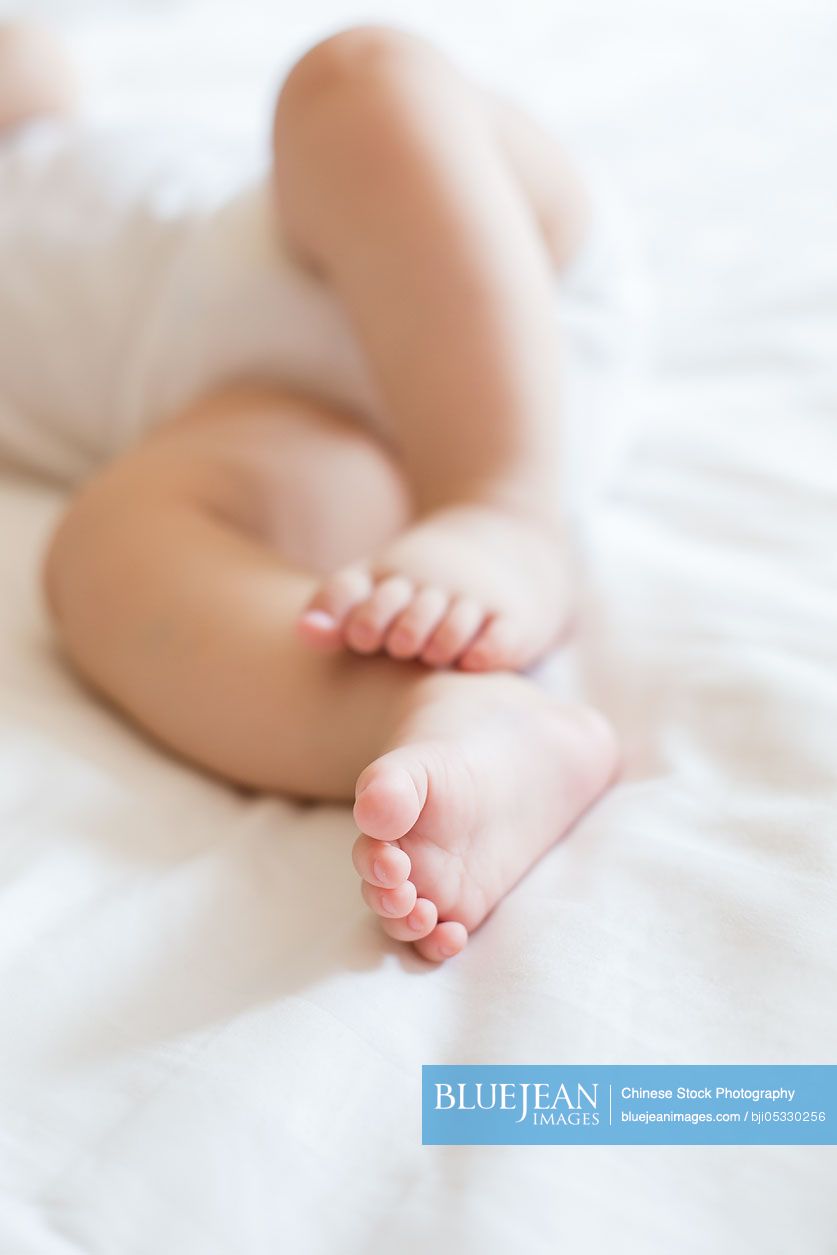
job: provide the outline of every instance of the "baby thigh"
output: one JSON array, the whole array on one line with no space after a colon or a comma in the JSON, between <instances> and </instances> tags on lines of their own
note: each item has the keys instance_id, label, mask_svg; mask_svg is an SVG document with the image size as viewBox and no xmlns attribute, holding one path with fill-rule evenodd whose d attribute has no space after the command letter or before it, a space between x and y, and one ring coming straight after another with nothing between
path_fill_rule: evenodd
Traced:
<instances>
[{"instance_id":1,"label":"baby thigh","mask_svg":"<svg viewBox=\"0 0 837 1255\"><path fill-rule=\"evenodd\" d=\"M86 680L164 746L208 769L244 785L326 797L350 796L355 775L376 752L380 714L366 722L365 711L377 693L383 713L391 704L385 665L367 667L357 686L342 661L316 655L298 642L294 622L318 582L316 575L360 555L402 526L407 509L401 480L384 453L350 422L303 399L249 388L211 398L160 429L92 479L71 502L52 539L44 566L47 597L67 654ZM352 736L334 716L335 696L348 683L345 705Z\"/></svg>"},{"instance_id":2,"label":"baby thigh","mask_svg":"<svg viewBox=\"0 0 837 1255\"><path fill-rule=\"evenodd\" d=\"M202 480L200 490L233 525L272 549L290 566L315 574L330 571L364 555L402 530L410 516L409 494L403 475L384 445L349 414L285 389L247 385L223 390L198 402L147 438L145 448L179 458L190 448L189 461Z\"/></svg>"}]
</instances>

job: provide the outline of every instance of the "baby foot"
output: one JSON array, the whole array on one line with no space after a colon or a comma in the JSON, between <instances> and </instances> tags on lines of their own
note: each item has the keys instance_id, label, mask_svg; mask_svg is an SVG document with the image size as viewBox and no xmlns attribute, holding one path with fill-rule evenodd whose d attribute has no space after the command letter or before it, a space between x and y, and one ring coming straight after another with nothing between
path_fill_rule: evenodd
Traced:
<instances>
[{"instance_id":1,"label":"baby foot","mask_svg":"<svg viewBox=\"0 0 837 1255\"><path fill-rule=\"evenodd\" d=\"M299 631L310 645L329 648L344 646L364 655L383 651L398 659L418 659L433 667L455 666L472 671L524 668L554 645L569 618L570 602L567 553L556 528L542 520L484 505L462 505L441 511L420 522L390 544L374 561L342 569L324 582L300 618Z\"/></svg>"},{"instance_id":2,"label":"baby foot","mask_svg":"<svg viewBox=\"0 0 837 1255\"><path fill-rule=\"evenodd\" d=\"M580 816L613 778L617 760L614 737L604 719L590 709L562 707L525 680L513 676L477 678L450 676L435 679L458 687L439 693L419 710L400 745L371 764L358 779L354 817L362 833L353 847L353 863L362 879L362 896L391 938L412 942L424 958L437 962L461 952L469 936L504 895ZM480 692L463 690L462 686L478 685Z\"/></svg>"}]
</instances>

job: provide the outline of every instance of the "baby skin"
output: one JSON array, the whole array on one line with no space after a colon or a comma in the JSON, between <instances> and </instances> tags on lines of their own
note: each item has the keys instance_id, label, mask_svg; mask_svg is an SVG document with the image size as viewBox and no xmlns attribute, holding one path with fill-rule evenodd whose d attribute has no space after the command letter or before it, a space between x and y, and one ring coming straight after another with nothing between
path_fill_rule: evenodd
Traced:
<instances>
[{"instance_id":1,"label":"baby skin","mask_svg":"<svg viewBox=\"0 0 837 1255\"><path fill-rule=\"evenodd\" d=\"M351 417L291 391L242 383L195 402L92 477L74 497L50 544L44 572L48 599L67 653L85 679L158 741L189 761L244 786L321 799L352 799L360 836L352 852L364 899L387 933L436 963L459 952L495 905L605 789L617 769L614 737L601 715L555 702L520 672L558 642L571 613L571 584L555 476L561 453L553 272L571 257L585 229L585 195L554 142L509 106L486 97L423 42L386 29L347 30L312 49L292 70L276 103L274 177L278 223L297 263L330 284L350 318L390 424L393 445L385 449Z\"/></svg>"},{"instance_id":2,"label":"baby skin","mask_svg":"<svg viewBox=\"0 0 837 1255\"><path fill-rule=\"evenodd\" d=\"M354 815L362 834L354 845L353 858L367 905L381 917L384 930L393 938L412 942L429 959L453 956L506 892L574 821L606 785L613 765L613 740L605 720L589 710L560 708L514 676L495 676L479 687L457 688L447 676L435 692L429 685L400 728L397 747L374 761L358 778Z\"/></svg>"},{"instance_id":3,"label":"baby skin","mask_svg":"<svg viewBox=\"0 0 837 1255\"><path fill-rule=\"evenodd\" d=\"M546 652L561 635L570 614L570 581L555 474L560 455L555 270L571 257L585 228L585 194L556 143L519 112L470 88L434 49L392 32L350 32L311 53L291 73L276 109L276 191L284 232L300 263L330 281L358 331L412 495L417 518L403 534L323 581L300 620L300 633L310 644L479 671L524 668Z\"/></svg>"}]
</instances>

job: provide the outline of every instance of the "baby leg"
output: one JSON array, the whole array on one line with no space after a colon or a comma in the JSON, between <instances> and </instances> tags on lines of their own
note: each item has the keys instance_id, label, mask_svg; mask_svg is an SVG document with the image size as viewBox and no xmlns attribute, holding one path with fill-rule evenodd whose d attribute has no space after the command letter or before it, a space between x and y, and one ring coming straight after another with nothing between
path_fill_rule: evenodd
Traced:
<instances>
[{"instance_id":1,"label":"baby leg","mask_svg":"<svg viewBox=\"0 0 837 1255\"><path fill-rule=\"evenodd\" d=\"M356 799L355 814L362 833L353 852L365 900L393 937L414 942L425 957L437 961L461 949L468 933L604 788L614 769L613 740L603 720L589 711L561 708L521 676L436 674L414 664L310 651L299 641L294 622L321 574L404 526L404 488L382 452L341 418L297 397L247 390L215 397L153 435L90 482L73 501L52 542L45 568L47 594L66 650L86 679L162 744L200 766L246 786L316 798Z\"/></svg>"},{"instance_id":2,"label":"baby leg","mask_svg":"<svg viewBox=\"0 0 837 1255\"><path fill-rule=\"evenodd\" d=\"M301 623L307 639L444 665L455 663L470 670L525 666L553 644L567 620L570 598L560 502L556 498L556 470L562 450L553 264L568 257L583 230L583 196L562 153L518 115L491 103L424 42L385 30L363 29L344 33L316 47L291 71L276 111L276 185L283 228L300 261L329 280L349 313L386 409L419 513L411 528L360 565L325 582ZM389 591L398 576L397 598Z\"/></svg>"}]
</instances>

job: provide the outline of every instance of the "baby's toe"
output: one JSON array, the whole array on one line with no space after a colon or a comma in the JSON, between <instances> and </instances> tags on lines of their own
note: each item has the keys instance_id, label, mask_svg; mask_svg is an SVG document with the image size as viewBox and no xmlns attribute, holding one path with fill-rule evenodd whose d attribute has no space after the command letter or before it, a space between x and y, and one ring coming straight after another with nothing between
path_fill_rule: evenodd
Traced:
<instances>
[{"instance_id":1,"label":"baby's toe","mask_svg":"<svg viewBox=\"0 0 837 1255\"><path fill-rule=\"evenodd\" d=\"M406 835L416 822L424 805L427 793L427 774L421 776L421 764L413 763L410 771L402 751L391 751L365 769L358 779L353 813L356 824L363 834L378 841L393 842Z\"/></svg>"},{"instance_id":2,"label":"baby's toe","mask_svg":"<svg viewBox=\"0 0 837 1255\"><path fill-rule=\"evenodd\" d=\"M454 600L422 651L421 660L431 666L449 666L460 657L476 636L486 619L486 612L479 603L469 598L462 597Z\"/></svg>"},{"instance_id":3,"label":"baby's toe","mask_svg":"<svg viewBox=\"0 0 837 1255\"><path fill-rule=\"evenodd\" d=\"M393 576L382 580L376 585L367 599L353 608L347 616L344 628L345 643L355 651L366 654L376 652L382 647L385 635L396 617L409 605L414 593L412 584L405 577Z\"/></svg>"},{"instance_id":4,"label":"baby's toe","mask_svg":"<svg viewBox=\"0 0 837 1255\"><path fill-rule=\"evenodd\" d=\"M353 865L361 878L371 884L386 888L395 888L407 880L411 869L411 861L406 852L396 845L383 842L361 834L354 843L352 854Z\"/></svg>"},{"instance_id":5,"label":"baby's toe","mask_svg":"<svg viewBox=\"0 0 837 1255\"><path fill-rule=\"evenodd\" d=\"M396 618L387 635L385 645L388 653L395 659L412 659L419 655L445 615L449 604L449 596L439 588L425 587L414 596L409 606Z\"/></svg>"},{"instance_id":6,"label":"baby's toe","mask_svg":"<svg viewBox=\"0 0 837 1255\"><path fill-rule=\"evenodd\" d=\"M430 962L439 963L460 953L464 948L468 939L468 934L463 924L453 921L448 921L439 924L424 938L415 943L415 947L418 953Z\"/></svg>"},{"instance_id":7,"label":"baby's toe","mask_svg":"<svg viewBox=\"0 0 837 1255\"><path fill-rule=\"evenodd\" d=\"M527 664L532 658L534 651L527 651L523 646L519 634L507 618L499 616L490 619L465 650L459 660L459 665L462 669L470 671L488 671L500 669L516 669Z\"/></svg>"},{"instance_id":8,"label":"baby's toe","mask_svg":"<svg viewBox=\"0 0 837 1255\"><path fill-rule=\"evenodd\" d=\"M361 567L344 568L324 581L298 620L299 633L308 644L319 647L334 648L342 643L341 633L347 616L353 608L369 597L373 585L370 573Z\"/></svg>"},{"instance_id":9,"label":"baby's toe","mask_svg":"<svg viewBox=\"0 0 837 1255\"><path fill-rule=\"evenodd\" d=\"M418 898L412 910L406 917L399 919L381 919L382 929L392 938L401 941L416 941L425 937L435 928L438 918L437 908L433 902L425 898Z\"/></svg>"},{"instance_id":10,"label":"baby's toe","mask_svg":"<svg viewBox=\"0 0 837 1255\"><path fill-rule=\"evenodd\" d=\"M378 888L363 880L361 884L361 894L368 907L375 913L383 917L400 918L408 916L416 904L417 896L415 885L410 880L393 889Z\"/></svg>"}]
</instances>

